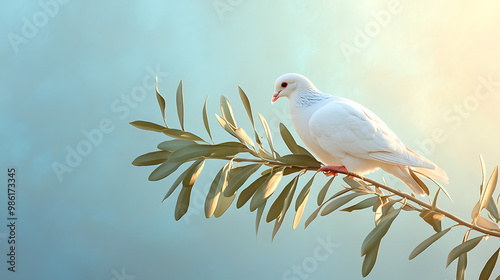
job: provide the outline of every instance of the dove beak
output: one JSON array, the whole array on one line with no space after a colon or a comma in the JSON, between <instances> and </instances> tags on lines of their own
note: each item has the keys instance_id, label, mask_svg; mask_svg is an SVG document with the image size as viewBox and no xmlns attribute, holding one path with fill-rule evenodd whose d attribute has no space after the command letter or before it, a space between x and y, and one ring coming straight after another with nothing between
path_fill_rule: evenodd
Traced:
<instances>
[{"instance_id":1,"label":"dove beak","mask_svg":"<svg viewBox=\"0 0 500 280\"><path fill-rule=\"evenodd\" d=\"M279 95L281 91L281 90L279 91L274 93L271 101L272 104L277 101L280 96Z\"/></svg>"}]
</instances>

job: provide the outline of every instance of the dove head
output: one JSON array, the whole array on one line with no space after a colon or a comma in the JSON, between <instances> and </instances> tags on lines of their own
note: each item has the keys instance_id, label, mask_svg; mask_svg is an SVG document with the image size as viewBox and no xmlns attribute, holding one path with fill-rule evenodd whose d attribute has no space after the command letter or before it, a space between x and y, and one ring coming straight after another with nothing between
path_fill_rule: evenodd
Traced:
<instances>
[{"instance_id":1,"label":"dove head","mask_svg":"<svg viewBox=\"0 0 500 280\"><path fill-rule=\"evenodd\" d=\"M301 92L308 91L317 91L316 87L312 83L311 81L304 76L294 73L289 73L281 76L276 80L274 88L274 93L272 99L272 104L281 97L286 97L290 98L293 95Z\"/></svg>"}]
</instances>

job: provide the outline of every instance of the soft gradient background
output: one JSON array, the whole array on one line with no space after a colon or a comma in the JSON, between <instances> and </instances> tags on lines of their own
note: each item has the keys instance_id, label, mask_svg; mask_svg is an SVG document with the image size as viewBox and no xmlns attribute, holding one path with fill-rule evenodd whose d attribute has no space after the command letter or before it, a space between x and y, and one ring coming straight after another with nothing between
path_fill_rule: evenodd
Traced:
<instances>
[{"instance_id":1,"label":"soft gradient background","mask_svg":"<svg viewBox=\"0 0 500 280\"><path fill-rule=\"evenodd\" d=\"M69 1L61 5L43 22L43 7L36 1L1 1L0 50L0 120L2 131L0 150L1 181L0 206L0 279L303 279L282 277L293 266L311 262L320 239L336 242L336 248L307 275L308 279L361 279L360 245L373 226L373 214L370 210L351 213L338 212L317 219L308 229L291 230L292 211L273 243L270 239L273 226L263 223L256 238L253 214L245 207L239 211L233 205L221 219L205 219L202 209L203 197L222 162L209 162L195 186L192 208L182 220L175 222L173 215L176 196L160 203L176 174L158 182L146 181L153 168L131 166L136 156L153 150L166 137L134 128L127 123L135 120L162 121L154 92L149 86L155 75L159 75L159 87L167 102L169 124L178 126L175 109L175 90L180 79L185 83L186 128L206 137L201 120L201 110L206 95L211 116L219 111L218 98L222 93L232 101L238 123L249 130L250 126L238 97L237 85L241 85L250 97L255 113L259 112L266 117L274 133L277 150L285 153L286 147L278 137L278 125L281 121L291 127L286 99L270 105L275 78L287 72L299 72L309 77L320 90L359 101L384 119L409 147L419 151L447 171L451 179L448 189L454 199L453 204L442 197L440 205L467 220L478 197L480 180L479 153L484 156L489 174L500 159L499 108L500 100L500 16L500 4L494 0L470 3L451 1L399 1L399 10L382 26L373 16L387 9L390 1L190 1ZM377 264L368 279L454 279L456 262L445 270L447 253L462 241L463 229L454 230L412 262L407 259L414 247L434 232L414 213L403 212L382 242ZM8 273L6 264L7 236L6 169L13 166L18 170L17 273ZM65 165L68 148L73 149L106 118L113 128L70 172L64 173L59 181L52 166L56 161ZM498 240L490 238L469 255L468 279L476 279L486 261L498 246ZM319 175L303 220L315 209L315 196L326 179ZM211 123L216 142L228 139L212 116ZM27 21L33 23L34 15L40 26L26 38L22 31ZM481 87L481 100L474 94L482 79L491 79L489 90ZM358 32L367 28L372 32L365 42L356 41ZM12 33L24 38L21 44L11 44ZM347 56L342 47L354 46L357 51ZM406 190L402 184L386 175L391 184ZM374 173L371 177L380 181L384 173ZM135 93L137 100L124 101ZM341 187L338 179L332 192ZM437 133L439 140L429 140ZM446 220L443 227L453 225ZM147 86L146 94L139 94Z\"/></svg>"}]
</instances>

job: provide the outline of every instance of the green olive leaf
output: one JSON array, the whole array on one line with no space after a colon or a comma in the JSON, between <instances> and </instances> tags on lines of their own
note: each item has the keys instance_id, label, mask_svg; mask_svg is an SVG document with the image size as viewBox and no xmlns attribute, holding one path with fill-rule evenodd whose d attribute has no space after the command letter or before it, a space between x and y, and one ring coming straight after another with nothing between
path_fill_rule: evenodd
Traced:
<instances>
[{"instance_id":1,"label":"green olive leaf","mask_svg":"<svg viewBox=\"0 0 500 280\"><path fill-rule=\"evenodd\" d=\"M180 126L181 124L182 131L184 131L184 115L183 88L183 84L181 79L177 89L176 100L177 110Z\"/></svg>"},{"instance_id":2,"label":"green olive leaf","mask_svg":"<svg viewBox=\"0 0 500 280\"><path fill-rule=\"evenodd\" d=\"M480 274L479 280L488 280L490 277L497 261L500 249L497 249L487 262L483 268Z\"/></svg>"},{"instance_id":3,"label":"green olive leaf","mask_svg":"<svg viewBox=\"0 0 500 280\"><path fill-rule=\"evenodd\" d=\"M196 135L192 133L181 130L170 128L164 128L161 132L165 133L164 134L173 138L185 140L188 140L200 142L207 142L203 140L203 139Z\"/></svg>"},{"instance_id":4,"label":"green olive leaf","mask_svg":"<svg viewBox=\"0 0 500 280\"><path fill-rule=\"evenodd\" d=\"M451 230L451 227L436 233L431 236L420 243L411 253L409 257L409 260L411 260L417 256L425 250L431 245Z\"/></svg>"},{"instance_id":5,"label":"green olive leaf","mask_svg":"<svg viewBox=\"0 0 500 280\"><path fill-rule=\"evenodd\" d=\"M148 179L151 181L155 181L160 180L168 176L177 170L183 163L184 162L174 162L167 160L167 161L158 166L150 175Z\"/></svg>"},{"instance_id":6,"label":"green olive leaf","mask_svg":"<svg viewBox=\"0 0 500 280\"><path fill-rule=\"evenodd\" d=\"M207 96L205 101L202 114L203 118L204 125L206 130L208 134L210 139L213 141L210 129L208 117L206 105L207 105L208 96Z\"/></svg>"},{"instance_id":7,"label":"green olive leaf","mask_svg":"<svg viewBox=\"0 0 500 280\"><path fill-rule=\"evenodd\" d=\"M321 213L321 217L327 215L341 207L353 199L364 194L360 193L352 193L344 196L342 196L334 200L327 204Z\"/></svg>"},{"instance_id":8,"label":"green olive leaf","mask_svg":"<svg viewBox=\"0 0 500 280\"><path fill-rule=\"evenodd\" d=\"M479 237L474 238L464 242L461 244L457 246L449 253L446 267L447 267L457 258L461 255L468 252L477 246L481 240L482 240L483 236L479 236Z\"/></svg>"},{"instance_id":9,"label":"green olive leaf","mask_svg":"<svg viewBox=\"0 0 500 280\"><path fill-rule=\"evenodd\" d=\"M172 152L164 151L155 151L153 152L147 153L136 158L132 163L133 165L138 166L144 166L157 165L162 163L166 161L171 153Z\"/></svg>"},{"instance_id":10,"label":"green olive leaf","mask_svg":"<svg viewBox=\"0 0 500 280\"><path fill-rule=\"evenodd\" d=\"M294 166L311 167L315 168L319 168L321 167L321 163L319 162L314 158L304 154L289 154L291 155L287 155L277 158L278 161Z\"/></svg>"},{"instance_id":11,"label":"green olive leaf","mask_svg":"<svg viewBox=\"0 0 500 280\"><path fill-rule=\"evenodd\" d=\"M157 124L145 121L133 121L135 122L130 122L131 125L140 129L145 130L153 131L158 132L164 132L165 128L166 130L167 128Z\"/></svg>"},{"instance_id":12,"label":"green olive leaf","mask_svg":"<svg viewBox=\"0 0 500 280\"><path fill-rule=\"evenodd\" d=\"M168 128L168 126L166 122L165 112L166 106L165 100L164 99L159 92L158 87L158 77L156 77L156 81L155 86L156 95L159 105L162 116L166 127Z\"/></svg>"},{"instance_id":13,"label":"green olive leaf","mask_svg":"<svg viewBox=\"0 0 500 280\"><path fill-rule=\"evenodd\" d=\"M243 190L238 198L237 203L237 208L241 208L255 193L267 180L269 175L262 175L248 186L248 187Z\"/></svg>"},{"instance_id":14,"label":"green olive leaf","mask_svg":"<svg viewBox=\"0 0 500 280\"><path fill-rule=\"evenodd\" d=\"M365 209L366 208L371 207L374 205L378 198L378 196L374 196L376 197L372 197L362 200L362 201L351 206L340 210L340 211L351 212L357 210Z\"/></svg>"},{"instance_id":15,"label":"green olive leaf","mask_svg":"<svg viewBox=\"0 0 500 280\"><path fill-rule=\"evenodd\" d=\"M173 139L175 140L170 140L162 142L157 146L159 150L160 149L166 151L172 152L177 150L181 148L193 145L200 145L193 141L187 140Z\"/></svg>"},{"instance_id":16,"label":"green olive leaf","mask_svg":"<svg viewBox=\"0 0 500 280\"><path fill-rule=\"evenodd\" d=\"M249 165L243 166L231 169L229 175L228 184L223 193L227 197L233 196L236 192L246 181L253 174L263 165L261 164L251 164Z\"/></svg>"},{"instance_id":17,"label":"green olive leaf","mask_svg":"<svg viewBox=\"0 0 500 280\"><path fill-rule=\"evenodd\" d=\"M221 95L220 101L222 117L231 125L234 129L237 128L236 122L235 120L231 106L228 100L225 96Z\"/></svg>"},{"instance_id":18,"label":"green olive leaf","mask_svg":"<svg viewBox=\"0 0 500 280\"><path fill-rule=\"evenodd\" d=\"M365 255L373 248L378 245L387 232L395 218L397 217L401 209L398 209L391 211L385 215L375 227L366 237L361 247L361 255Z\"/></svg>"},{"instance_id":19,"label":"green olive leaf","mask_svg":"<svg viewBox=\"0 0 500 280\"><path fill-rule=\"evenodd\" d=\"M273 194L281 180L283 176L283 168L278 167L273 169L272 173L268 175L268 178L264 184L257 190L252 198L250 205L250 209L252 212L256 209L261 205L264 204L267 199Z\"/></svg>"}]
</instances>

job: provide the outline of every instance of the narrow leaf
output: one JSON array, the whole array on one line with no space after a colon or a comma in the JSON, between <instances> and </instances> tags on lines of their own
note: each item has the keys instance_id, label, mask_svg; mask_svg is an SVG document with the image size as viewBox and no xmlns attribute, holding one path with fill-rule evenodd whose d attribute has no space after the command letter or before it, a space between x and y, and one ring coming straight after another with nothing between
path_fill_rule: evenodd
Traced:
<instances>
[{"instance_id":1,"label":"narrow leaf","mask_svg":"<svg viewBox=\"0 0 500 280\"><path fill-rule=\"evenodd\" d=\"M190 173L192 168L195 168L193 167L199 163L195 162L192 165L184 171L174 182L167 193L164 197L162 201L162 202L170 196L175 190L178 186L184 179L188 173Z\"/></svg>"},{"instance_id":2,"label":"narrow leaf","mask_svg":"<svg viewBox=\"0 0 500 280\"><path fill-rule=\"evenodd\" d=\"M315 173L308 182L303 188L299 194L297 198L295 206L295 207L296 212L305 199L309 194L310 190L314 180L317 173Z\"/></svg>"},{"instance_id":3,"label":"narrow leaf","mask_svg":"<svg viewBox=\"0 0 500 280\"><path fill-rule=\"evenodd\" d=\"M227 185L228 177L228 175L233 165L233 161L231 160L223 167L221 175L215 191L216 193L214 200L216 203L216 205L213 213L216 218L220 217L229 207L233 201L234 197L224 197L223 194L224 189Z\"/></svg>"},{"instance_id":4,"label":"narrow leaf","mask_svg":"<svg viewBox=\"0 0 500 280\"><path fill-rule=\"evenodd\" d=\"M477 246L483 237L484 236L481 236L474 238L467 241L457 246L449 253L446 267L447 267L457 258L462 254L463 254L468 252Z\"/></svg>"},{"instance_id":5,"label":"narrow leaf","mask_svg":"<svg viewBox=\"0 0 500 280\"><path fill-rule=\"evenodd\" d=\"M299 223L303 214L303 212L307 203L308 198L309 194L308 192L307 194L299 206L296 212L293 223L293 230L295 230Z\"/></svg>"},{"instance_id":6,"label":"narrow leaf","mask_svg":"<svg viewBox=\"0 0 500 280\"><path fill-rule=\"evenodd\" d=\"M218 116L220 115L215 114L216 118L221 126L230 134L234 137L238 139L239 139L239 137L236 133L235 131L235 127L232 126L227 120L222 117Z\"/></svg>"},{"instance_id":7,"label":"narrow leaf","mask_svg":"<svg viewBox=\"0 0 500 280\"><path fill-rule=\"evenodd\" d=\"M279 216L275 221L275 222L273 229L272 236L272 241L273 241L275 236L281 227L281 226L283 222L284 218L283 216Z\"/></svg>"},{"instance_id":8,"label":"narrow leaf","mask_svg":"<svg viewBox=\"0 0 500 280\"><path fill-rule=\"evenodd\" d=\"M422 181L414 172L411 168L408 168L408 170L410 174L412 177L424 191L428 196L430 192L428 188Z\"/></svg>"},{"instance_id":9,"label":"narrow leaf","mask_svg":"<svg viewBox=\"0 0 500 280\"><path fill-rule=\"evenodd\" d=\"M297 166L309 167L320 168L322 163L318 162L315 158L308 156L310 155L298 154L289 154L291 155L286 155L279 158L276 160L283 162L283 163L292 165Z\"/></svg>"},{"instance_id":10,"label":"narrow leaf","mask_svg":"<svg viewBox=\"0 0 500 280\"><path fill-rule=\"evenodd\" d=\"M232 203L235 199L237 194L235 192L232 196L228 197L225 196L221 194L219 197L218 203L214 213L214 215L217 219L218 218L224 214L231 205Z\"/></svg>"},{"instance_id":11,"label":"narrow leaf","mask_svg":"<svg viewBox=\"0 0 500 280\"><path fill-rule=\"evenodd\" d=\"M264 201L264 203L259 206L258 209L256 216L256 224L255 222L256 236L258 233L259 227L262 216L265 209L266 201Z\"/></svg>"},{"instance_id":12,"label":"narrow leaf","mask_svg":"<svg viewBox=\"0 0 500 280\"><path fill-rule=\"evenodd\" d=\"M347 176L342 179L352 188L358 188L362 186L359 182Z\"/></svg>"},{"instance_id":13,"label":"narrow leaf","mask_svg":"<svg viewBox=\"0 0 500 280\"><path fill-rule=\"evenodd\" d=\"M490 229L488 230L500 231L500 227L495 223L488 220L480 216L478 216L476 222L477 225L483 228Z\"/></svg>"},{"instance_id":14,"label":"narrow leaf","mask_svg":"<svg viewBox=\"0 0 500 280\"><path fill-rule=\"evenodd\" d=\"M394 220L400 212L401 208L396 210L392 211L385 215L378 224L366 237L362 244L361 251L362 255L366 254L373 248L378 245L383 237L387 232L391 225Z\"/></svg>"},{"instance_id":15,"label":"narrow leaf","mask_svg":"<svg viewBox=\"0 0 500 280\"><path fill-rule=\"evenodd\" d=\"M304 170L303 168L297 167L286 167L284 171L284 176L288 175Z\"/></svg>"},{"instance_id":16,"label":"narrow leaf","mask_svg":"<svg viewBox=\"0 0 500 280\"><path fill-rule=\"evenodd\" d=\"M380 244L380 241L372 247L366 254L363 261L362 268L362 276L365 277L371 272L376 262Z\"/></svg>"},{"instance_id":17,"label":"narrow leaf","mask_svg":"<svg viewBox=\"0 0 500 280\"><path fill-rule=\"evenodd\" d=\"M490 277L497 261L500 249L497 249L487 262L481 272L479 278L479 280L488 280Z\"/></svg>"},{"instance_id":18,"label":"narrow leaf","mask_svg":"<svg viewBox=\"0 0 500 280\"><path fill-rule=\"evenodd\" d=\"M239 188L244 184L246 180L262 166L262 164L252 164L231 169L229 175L228 184L223 193L227 197L234 195Z\"/></svg>"},{"instance_id":19,"label":"narrow leaf","mask_svg":"<svg viewBox=\"0 0 500 280\"><path fill-rule=\"evenodd\" d=\"M312 221L314 221L317 217L321 209L319 206L315 211L312 212L310 216L306 219L305 224L305 228L307 228Z\"/></svg>"},{"instance_id":20,"label":"narrow leaf","mask_svg":"<svg viewBox=\"0 0 500 280\"><path fill-rule=\"evenodd\" d=\"M177 89L176 99L177 111L180 124L183 131L185 130L184 127L184 113L183 94L183 84L181 79Z\"/></svg>"},{"instance_id":21,"label":"narrow leaf","mask_svg":"<svg viewBox=\"0 0 500 280\"><path fill-rule=\"evenodd\" d=\"M275 219L279 217L282 212L283 208L284 207L286 198L288 197L292 190L293 188L294 190L298 180L298 177L294 177L285 187L277 198L271 206L271 207L266 218L266 222L270 222Z\"/></svg>"},{"instance_id":22,"label":"narrow leaf","mask_svg":"<svg viewBox=\"0 0 500 280\"><path fill-rule=\"evenodd\" d=\"M253 147L255 147L254 143L245 131L241 128L237 128L234 132L243 143L247 143Z\"/></svg>"},{"instance_id":23,"label":"narrow leaf","mask_svg":"<svg viewBox=\"0 0 500 280\"><path fill-rule=\"evenodd\" d=\"M164 128L161 132L165 133L164 134L173 138L185 140L188 140L200 142L207 142L203 140L203 139L196 135L192 133L176 129L170 128Z\"/></svg>"},{"instance_id":24,"label":"narrow leaf","mask_svg":"<svg viewBox=\"0 0 500 280\"><path fill-rule=\"evenodd\" d=\"M258 189L267 181L268 175L263 175L257 179L241 192L240 196L238 197L237 204L237 208L241 208L254 194L257 190Z\"/></svg>"},{"instance_id":25,"label":"narrow leaf","mask_svg":"<svg viewBox=\"0 0 500 280\"><path fill-rule=\"evenodd\" d=\"M320 191L317 198L317 204L318 206L322 204L331 185L335 177L333 175L323 187Z\"/></svg>"},{"instance_id":26,"label":"narrow leaf","mask_svg":"<svg viewBox=\"0 0 500 280\"><path fill-rule=\"evenodd\" d=\"M262 144L259 136L255 128L255 125L253 117L250 103L248 98L245 92L238 86L238 88L241 100L246 110L248 116L250 120L254 131L256 143L259 148L262 148Z\"/></svg>"},{"instance_id":27,"label":"narrow leaf","mask_svg":"<svg viewBox=\"0 0 500 280\"><path fill-rule=\"evenodd\" d=\"M138 166L144 166L155 165L160 164L166 161L171 153L166 151L157 151L153 152L147 153L136 158L132 163L133 165Z\"/></svg>"},{"instance_id":28,"label":"narrow leaf","mask_svg":"<svg viewBox=\"0 0 500 280\"><path fill-rule=\"evenodd\" d=\"M467 253L463 253L465 254L460 255L458 260L457 267L456 279L459 280L465 280L465 272L467 265Z\"/></svg>"},{"instance_id":29,"label":"narrow leaf","mask_svg":"<svg viewBox=\"0 0 500 280\"><path fill-rule=\"evenodd\" d=\"M205 128L211 140L213 141L210 129L208 117L207 112L207 107L206 109L208 97L207 95L204 105L203 110L203 120Z\"/></svg>"},{"instance_id":30,"label":"narrow leaf","mask_svg":"<svg viewBox=\"0 0 500 280\"><path fill-rule=\"evenodd\" d=\"M189 169L189 171L186 175L186 176L183 180L183 187L189 187L189 188L193 186L200 174L204 166L205 160L206 159L200 159L193 163Z\"/></svg>"},{"instance_id":31,"label":"narrow leaf","mask_svg":"<svg viewBox=\"0 0 500 280\"><path fill-rule=\"evenodd\" d=\"M268 197L272 195L276 189L281 180L283 176L283 168L274 168L274 171L269 175L267 180L255 193L251 201L250 208L252 212L256 209L261 205L264 204Z\"/></svg>"},{"instance_id":32,"label":"narrow leaf","mask_svg":"<svg viewBox=\"0 0 500 280\"><path fill-rule=\"evenodd\" d=\"M194 145L200 145L195 142L189 140L185 140L176 139L172 140L165 141L159 144L158 144L157 148L162 150L172 152L184 147Z\"/></svg>"},{"instance_id":33,"label":"narrow leaf","mask_svg":"<svg viewBox=\"0 0 500 280\"><path fill-rule=\"evenodd\" d=\"M498 208L494 201L492 197L489 198L486 208L491 215L495 218L496 222L497 222L500 220Z\"/></svg>"},{"instance_id":34,"label":"narrow leaf","mask_svg":"<svg viewBox=\"0 0 500 280\"><path fill-rule=\"evenodd\" d=\"M221 189L221 185L223 184L224 180L222 180L222 173L223 175L225 169L228 164L225 165L225 166L221 168L215 177L210 187L208 194L207 194L204 207L205 213L206 218L210 218L214 213L220 196L220 193L218 193L218 189Z\"/></svg>"},{"instance_id":35,"label":"narrow leaf","mask_svg":"<svg viewBox=\"0 0 500 280\"><path fill-rule=\"evenodd\" d=\"M409 257L409 260L411 260L417 256L440 238L451 230L451 227L436 233L431 236L419 244L411 253Z\"/></svg>"},{"instance_id":36,"label":"narrow leaf","mask_svg":"<svg viewBox=\"0 0 500 280\"><path fill-rule=\"evenodd\" d=\"M200 157L220 157L233 156L241 152L249 151L246 147L240 143L234 142L228 142L215 145L203 145L189 146L181 148L173 152L169 157L169 161L180 161L184 162Z\"/></svg>"},{"instance_id":37,"label":"narrow leaf","mask_svg":"<svg viewBox=\"0 0 500 280\"><path fill-rule=\"evenodd\" d=\"M156 84L155 88L156 92L156 96L158 101L161 113L166 127L168 128L168 126L166 122L165 112L166 104L164 99L159 92L158 87L158 77L156 77Z\"/></svg>"},{"instance_id":38,"label":"narrow leaf","mask_svg":"<svg viewBox=\"0 0 500 280\"><path fill-rule=\"evenodd\" d=\"M254 126L254 122L252 112L250 103L248 98L246 94L242 89L240 86L238 86L239 94L242 102L246 110L248 116L252 124L252 126Z\"/></svg>"},{"instance_id":39,"label":"narrow leaf","mask_svg":"<svg viewBox=\"0 0 500 280\"><path fill-rule=\"evenodd\" d=\"M315 157L308 151L299 145L298 145L290 132L287 128L283 123L280 123L279 128L280 126L280 133L283 140L291 152L295 154L305 154L310 156L313 158Z\"/></svg>"},{"instance_id":40,"label":"narrow leaf","mask_svg":"<svg viewBox=\"0 0 500 280\"><path fill-rule=\"evenodd\" d=\"M175 217L176 221L180 219L187 211L189 207L191 191L193 186L202 170L204 165L205 160L202 159L197 161L190 166L183 180L183 186L179 195L177 203L175 210Z\"/></svg>"},{"instance_id":41,"label":"narrow leaf","mask_svg":"<svg viewBox=\"0 0 500 280\"><path fill-rule=\"evenodd\" d=\"M260 114L258 114L259 117L265 132L272 154L274 154L273 142L271 132L268 124L264 117Z\"/></svg>"},{"instance_id":42,"label":"narrow leaf","mask_svg":"<svg viewBox=\"0 0 500 280\"><path fill-rule=\"evenodd\" d=\"M296 180L293 184L291 190L287 196L284 203L281 213L277 219L275 225L273 229L272 239L274 239L274 237L281 226L282 223L291 204L296 188L298 182L299 176L296 176L295 179Z\"/></svg>"},{"instance_id":43,"label":"narrow leaf","mask_svg":"<svg viewBox=\"0 0 500 280\"><path fill-rule=\"evenodd\" d=\"M233 128L237 128L237 127L233 113L231 106L228 100L225 96L221 95L220 102L221 108L221 112L223 117L228 123L232 125Z\"/></svg>"},{"instance_id":44,"label":"narrow leaf","mask_svg":"<svg viewBox=\"0 0 500 280\"><path fill-rule=\"evenodd\" d=\"M282 138L290 151L295 154L300 154L300 150L296 142L291 134L284 124L280 123L280 133L282 137Z\"/></svg>"},{"instance_id":45,"label":"narrow leaf","mask_svg":"<svg viewBox=\"0 0 500 280\"><path fill-rule=\"evenodd\" d=\"M423 210L419 215L422 219L430 225L431 225L436 232L440 232L441 230L441 221L444 216L444 215L431 210Z\"/></svg>"},{"instance_id":46,"label":"narrow leaf","mask_svg":"<svg viewBox=\"0 0 500 280\"><path fill-rule=\"evenodd\" d=\"M498 166L496 166L487 184L485 189L483 190L483 194L482 194L479 212L486 207L490 198L491 198L496 186L498 177Z\"/></svg>"},{"instance_id":47,"label":"narrow leaf","mask_svg":"<svg viewBox=\"0 0 500 280\"><path fill-rule=\"evenodd\" d=\"M339 210L342 211L351 212L357 210L365 209L366 208L371 207L374 205L378 198L378 196L374 196L376 197L372 197L365 199L362 201L356 204L346 208Z\"/></svg>"},{"instance_id":48,"label":"narrow leaf","mask_svg":"<svg viewBox=\"0 0 500 280\"><path fill-rule=\"evenodd\" d=\"M130 124L140 129L158 132L165 132L163 131L167 128L160 125L153 123L145 121L133 121L135 122L130 122Z\"/></svg>"},{"instance_id":49,"label":"narrow leaf","mask_svg":"<svg viewBox=\"0 0 500 280\"><path fill-rule=\"evenodd\" d=\"M344 196L342 196L334 200L327 204L321 213L321 217L327 215L341 207L353 199L363 194L359 193L352 193Z\"/></svg>"},{"instance_id":50,"label":"narrow leaf","mask_svg":"<svg viewBox=\"0 0 500 280\"><path fill-rule=\"evenodd\" d=\"M167 160L167 161L162 164L155 169L150 175L148 179L148 180L153 181L161 180L162 179L168 176L177 170L183 163L184 162L172 162Z\"/></svg>"},{"instance_id":51,"label":"narrow leaf","mask_svg":"<svg viewBox=\"0 0 500 280\"><path fill-rule=\"evenodd\" d=\"M192 188L188 187L182 187L181 190L180 194L179 194L175 210L175 220L178 221L187 211L189 207L190 199Z\"/></svg>"}]
</instances>

